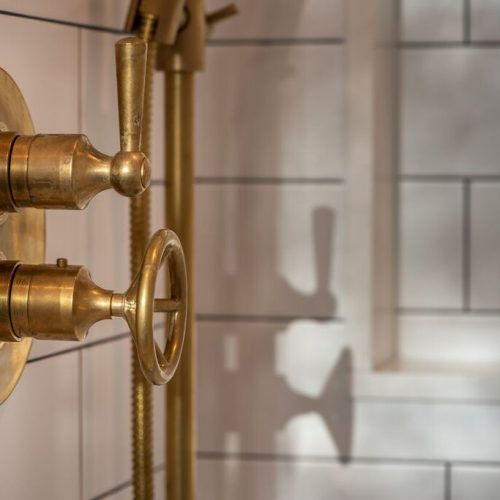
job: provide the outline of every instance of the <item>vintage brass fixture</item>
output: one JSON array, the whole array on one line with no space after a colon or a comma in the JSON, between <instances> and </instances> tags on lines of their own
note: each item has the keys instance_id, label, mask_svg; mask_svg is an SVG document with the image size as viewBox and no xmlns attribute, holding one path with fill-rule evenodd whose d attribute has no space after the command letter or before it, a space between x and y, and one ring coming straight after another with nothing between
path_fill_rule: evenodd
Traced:
<instances>
[{"instance_id":1,"label":"vintage brass fixture","mask_svg":"<svg viewBox=\"0 0 500 500\"><path fill-rule=\"evenodd\" d=\"M179 361L182 348L186 319L186 273L183 251L177 236L170 230L158 230L152 238L146 250L140 271L126 292L117 293L98 287L91 279L88 269L83 266L69 265L65 258L58 259L55 265L38 264L25 264L20 261L0 260L0 342L18 342L24 339L81 341L86 338L89 328L98 321L115 317L123 317L130 328L144 375L151 384L162 385L169 381L173 375ZM165 350L161 350L154 338L153 316L156 311L170 314L169 333ZM154 299L154 293L159 270L163 262L167 262L169 289L168 298Z\"/></svg>"},{"instance_id":2,"label":"vintage brass fixture","mask_svg":"<svg viewBox=\"0 0 500 500\"><path fill-rule=\"evenodd\" d=\"M144 377L152 384L164 384L173 376L182 350L187 314L187 282L184 255L178 238L172 231L160 230L151 239L129 289L122 294L104 290L93 283L86 267L69 265L63 257L54 265L42 264L44 252L44 211L36 209L53 208L83 209L95 194L110 187L127 196L137 196L146 189L150 181L149 161L141 151L142 122L147 44L138 38L127 38L116 43L116 51L120 128L120 152L111 159L91 147L86 137L75 135L35 135L27 107L17 86L4 71L0 69L0 212L13 212L10 217L0 216L0 404L8 397L20 377L28 355L32 339L49 340L83 340L94 322L123 316L130 328ZM165 351L161 350L154 339L153 316L155 312L167 313L168 334ZM155 300L154 295L158 272L163 263L167 263L167 298Z\"/></svg>"},{"instance_id":3,"label":"vintage brass fixture","mask_svg":"<svg viewBox=\"0 0 500 500\"><path fill-rule=\"evenodd\" d=\"M145 70L147 47L139 38L127 38L117 43L116 47L120 126L120 151L113 157L102 154L93 148L86 136L65 134L43 135L25 135L14 132L0 132L0 212L14 212L23 207L54 209L84 209L96 194L111 187L124 196L135 197L142 193L150 184L150 168L148 158L140 151L141 137Z\"/></svg>"}]
</instances>

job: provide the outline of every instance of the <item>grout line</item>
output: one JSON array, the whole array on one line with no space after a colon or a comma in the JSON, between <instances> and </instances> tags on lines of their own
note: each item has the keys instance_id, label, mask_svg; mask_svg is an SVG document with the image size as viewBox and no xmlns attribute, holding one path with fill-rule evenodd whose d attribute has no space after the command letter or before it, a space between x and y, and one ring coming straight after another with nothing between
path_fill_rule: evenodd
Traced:
<instances>
[{"instance_id":1,"label":"grout line","mask_svg":"<svg viewBox=\"0 0 500 500\"><path fill-rule=\"evenodd\" d=\"M220 39L214 38L207 40L207 45L213 47L240 46L291 46L296 45L321 46L342 45L346 42L343 38L337 37L309 37L307 38L228 38Z\"/></svg>"},{"instance_id":2,"label":"grout line","mask_svg":"<svg viewBox=\"0 0 500 500\"><path fill-rule=\"evenodd\" d=\"M0 15L32 20L44 22L70 27L81 28L96 31L109 33L114 34L127 34L123 30L115 28L101 26L75 22L52 18L21 13L10 11L0 9Z\"/></svg>"},{"instance_id":3,"label":"grout line","mask_svg":"<svg viewBox=\"0 0 500 500\"><path fill-rule=\"evenodd\" d=\"M251 461L272 462L321 464L323 463L330 464L351 465L355 464L394 465L433 466L449 467L451 472L452 466L489 467L496 467L500 468L500 461L491 461L457 460L450 462L444 459L376 457L319 455L300 455L288 454L256 453L246 452L236 453L213 451L197 451L197 458L203 460L217 460L221 461L228 460Z\"/></svg>"},{"instance_id":4,"label":"grout line","mask_svg":"<svg viewBox=\"0 0 500 500\"><path fill-rule=\"evenodd\" d=\"M94 341L84 342L77 343L74 347L69 348L58 351L37 357L29 359L26 363L32 363L75 352L82 351L98 346L103 345L110 343L119 341L126 338L130 338L130 332L124 332L106 338ZM165 323L163 322L158 322L153 325L154 330L164 327Z\"/></svg>"},{"instance_id":5,"label":"grout line","mask_svg":"<svg viewBox=\"0 0 500 500\"><path fill-rule=\"evenodd\" d=\"M27 362L28 364L37 362L59 356L92 348L93 347L105 344L119 341L130 336L130 333L121 333L107 338L92 342L80 343L73 347L65 349L37 357L29 359Z\"/></svg>"},{"instance_id":6,"label":"grout line","mask_svg":"<svg viewBox=\"0 0 500 500\"><path fill-rule=\"evenodd\" d=\"M261 323L289 323L293 321L305 320L309 320L323 322L336 322L340 323L345 322L343 318L332 316L309 316L305 315L301 316L287 315L252 315L230 314L196 314L196 320L202 322L238 322Z\"/></svg>"},{"instance_id":7,"label":"grout line","mask_svg":"<svg viewBox=\"0 0 500 500\"><path fill-rule=\"evenodd\" d=\"M443 316L443 315L471 317L472 316L477 315L500 316L500 308L470 308L466 310L458 307L456 308L449 308L407 307L398 307L397 312L400 316L411 315Z\"/></svg>"},{"instance_id":8,"label":"grout line","mask_svg":"<svg viewBox=\"0 0 500 500\"><path fill-rule=\"evenodd\" d=\"M248 185L283 185L287 184L300 185L344 185L344 179L338 178L305 178L283 177L195 177L195 184L200 185ZM154 179L150 182L152 186L162 186L166 185L166 180L162 179Z\"/></svg>"},{"instance_id":9,"label":"grout line","mask_svg":"<svg viewBox=\"0 0 500 500\"><path fill-rule=\"evenodd\" d=\"M470 0L463 0L463 42L468 45L471 44L471 4Z\"/></svg>"},{"instance_id":10,"label":"grout line","mask_svg":"<svg viewBox=\"0 0 500 500\"><path fill-rule=\"evenodd\" d=\"M131 479L119 484L108 490L96 496L91 498L90 500L103 500L110 497L115 494L123 490L132 485L132 480ZM153 469L154 474L163 471L165 468L165 464L161 463L163 464L156 465Z\"/></svg>"},{"instance_id":11,"label":"grout line","mask_svg":"<svg viewBox=\"0 0 500 500\"><path fill-rule=\"evenodd\" d=\"M194 178L197 185L262 185L310 185L314 186L321 185L345 185L345 179L337 177L315 178L283 177L207 177L202 176ZM467 175L445 174L402 174L397 177L399 182L430 182L459 183L468 182L472 183L483 182L493 183L500 182L500 175L492 174L477 174ZM166 180L162 179L154 179L150 182L152 186L162 186L166 185Z\"/></svg>"},{"instance_id":12,"label":"grout line","mask_svg":"<svg viewBox=\"0 0 500 500\"><path fill-rule=\"evenodd\" d=\"M471 311L471 188L470 181L466 179L463 183L462 229L462 307L465 312Z\"/></svg>"},{"instance_id":13,"label":"grout line","mask_svg":"<svg viewBox=\"0 0 500 500\"><path fill-rule=\"evenodd\" d=\"M80 500L83 500L84 496L84 462L83 439L83 355L81 351L78 354L78 403L79 407L78 430L79 454L79 494Z\"/></svg>"},{"instance_id":14,"label":"grout line","mask_svg":"<svg viewBox=\"0 0 500 500\"><path fill-rule=\"evenodd\" d=\"M82 31L80 27L77 31L77 91L77 124L79 132L82 133L83 123L83 114L82 110L83 106L82 85L83 66L82 57Z\"/></svg>"},{"instance_id":15,"label":"grout line","mask_svg":"<svg viewBox=\"0 0 500 500\"><path fill-rule=\"evenodd\" d=\"M408 41L398 43L398 48L402 50L429 50L436 49L434 50L447 49L495 49L500 48L500 40L483 40L479 41L470 41L468 44L461 41L456 42L452 41L435 42L417 41Z\"/></svg>"},{"instance_id":16,"label":"grout line","mask_svg":"<svg viewBox=\"0 0 500 500\"><path fill-rule=\"evenodd\" d=\"M446 462L445 466L444 475L445 496L445 500L452 500L452 485L451 470L452 466L450 462Z\"/></svg>"},{"instance_id":17,"label":"grout line","mask_svg":"<svg viewBox=\"0 0 500 500\"><path fill-rule=\"evenodd\" d=\"M222 47L227 46L231 47L248 46L290 46L297 45L304 46L341 45L345 43L344 38L334 37L311 37L307 38L229 38L221 39L213 38L207 40L207 46L214 47ZM128 34L122 29L97 25L64 20L0 9L0 15L50 23L70 27L86 29L95 31L121 35Z\"/></svg>"},{"instance_id":18,"label":"grout line","mask_svg":"<svg viewBox=\"0 0 500 500\"><path fill-rule=\"evenodd\" d=\"M383 403L387 405L398 406L407 406L411 405L428 406L443 406L441 405L454 406L495 407L495 409L500 408L500 398L492 396L491 398L473 398L441 397L437 398L431 397L407 397L399 395L389 396L374 396L363 395L359 396L351 396L349 400L362 404L378 404ZM405 374L414 374L420 372L382 370L378 370L375 374L386 376ZM455 372L455 375L461 373Z\"/></svg>"},{"instance_id":19,"label":"grout line","mask_svg":"<svg viewBox=\"0 0 500 500\"><path fill-rule=\"evenodd\" d=\"M252 453L248 452L236 453L225 452L197 451L197 459L221 461L227 460L271 462L322 464L340 464L342 465L351 464L399 465L399 464L423 466L436 465L444 467L447 463L443 460L435 459L409 459L364 457L308 455L281 454L265 453Z\"/></svg>"},{"instance_id":20,"label":"grout line","mask_svg":"<svg viewBox=\"0 0 500 500\"><path fill-rule=\"evenodd\" d=\"M462 182L466 181L471 182L500 182L500 175L490 174L454 175L456 174L403 174L399 176L399 182Z\"/></svg>"},{"instance_id":21,"label":"grout line","mask_svg":"<svg viewBox=\"0 0 500 500\"><path fill-rule=\"evenodd\" d=\"M321 177L311 178L289 177L248 177L244 176L240 177L205 177L201 176L194 179L197 184L300 184L319 185L317 184L341 185L345 183L344 179L337 177Z\"/></svg>"}]
</instances>

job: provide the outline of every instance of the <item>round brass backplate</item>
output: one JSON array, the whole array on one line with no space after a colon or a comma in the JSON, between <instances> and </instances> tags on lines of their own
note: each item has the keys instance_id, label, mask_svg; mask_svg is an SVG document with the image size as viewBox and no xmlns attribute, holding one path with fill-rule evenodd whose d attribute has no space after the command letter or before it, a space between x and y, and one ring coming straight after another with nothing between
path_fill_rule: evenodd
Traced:
<instances>
[{"instance_id":1,"label":"round brass backplate","mask_svg":"<svg viewBox=\"0 0 500 500\"><path fill-rule=\"evenodd\" d=\"M3 217L0 217L0 250L10 260L21 260L27 263L39 264L44 262L45 240L45 214L43 210L35 209L25 209L18 213L11 214L2 222ZM0 68L0 131L13 131L23 134L34 134L34 128L28 108L19 89L13 80L5 71ZM32 339L26 339L14 343L8 342L0 343L0 404L10 395L21 375L27 360L30 351Z\"/></svg>"}]
</instances>

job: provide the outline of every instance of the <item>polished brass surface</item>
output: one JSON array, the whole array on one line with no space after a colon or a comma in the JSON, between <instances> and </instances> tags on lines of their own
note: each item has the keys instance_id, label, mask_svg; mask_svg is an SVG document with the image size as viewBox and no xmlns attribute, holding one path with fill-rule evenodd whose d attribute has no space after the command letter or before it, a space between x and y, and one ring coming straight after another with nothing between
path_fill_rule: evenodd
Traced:
<instances>
[{"instance_id":1,"label":"polished brass surface","mask_svg":"<svg viewBox=\"0 0 500 500\"><path fill-rule=\"evenodd\" d=\"M167 182L166 207L167 223L176 230L182 243L185 254L188 279L188 294L189 306L184 351L177 373L169 384L166 400L167 424L166 496L167 500L194 500L196 490L196 443L195 368L196 364L194 302L194 165L194 74L190 72L175 72L166 72L165 88L166 96L166 150Z\"/></svg>"},{"instance_id":2,"label":"polished brass surface","mask_svg":"<svg viewBox=\"0 0 500 500\"><path fill-rule=\"evenodd\" d=\"M101 320L121 317L125 319L130 329L137 351L142 373L151 384L162 385L169 381L177 368L183 344L187 309L187 280L183 251L177 236L170 230L160 230L155 233L146 250L139 272L126 292L118 293L100 288L93 282L87 269L83 266L68 265L67 259L58 259L56 265L36 264L25 264L20 261L6 260L0 262L0 341L7 343L18 342L25 339L80 341L85 339L91 326ZM164 351L155 342L153 318L154 312L167 312L170 332ZM166 263L169 287L168 298L154 299L157 278L162 263Z\"/></svg>"},{"instance_id":3,"label":"polished brass surface","mask_svg":"<svg viewBox=\"0 0 500 500\"><path fill-rule=\"evenodd\" d=\"M102 154L93 148L86 136L64 134L42 135L26 135L7 132L0 133L0 211L15 212L22 207L73 209L84 209L93 197L103 190L112 188L122 195L133 197L143 193L150 182L150 168L148 159L140 150L145 70L147 48L145 42L137 38L127 38L117 43L117 68L120 122L120 139L121 151L112 157Z\"/></svg>"},{"instance_id":4,"label":"polished brass surface","mask_svg":"<svg viewBox=\"0 0 500 500\"><path fill-rule=\"evenodd\" d=\"M136 500L146 500L154 497L153 448L153 408L152 391L149 383L143 375L136 351L132 346L131 354L132 370L132 470L133 495ZM153 41L158 17L153 13L142 12L141 17L139 38L148 44L148 54L146 68L145 90L143 106L144 112L142 146L142 150L148 157L150 153L153 80L154 75L152 65L155 61L156 45ZM148 188L141 196L131 199L130 212L131 272L133 277L140 265L144 249L148 241L150 230L150 192Z\"/></svg>"},{"instance_id":5,"label":"polished brass surface","mask_svg":"<svg viewBox=\"0 0 500 500\"><path fill-rule=\"evenodd\" d=\"M0 221L0 248L4 256L10 259L21 259L29 263L41 263L44 259L45 235L45 214L43 210L26 209L19 213L10 214L7 220ZM21 93L12 79L4 70L0 69L0 131L16 131L21 134L33 134L34 130L29 111ZM24 339L18 342L0 342L0 404L10 395L21 375L28 357L32 341L31 339ZM5 323L7 319L3 315L0 319L0 323ZM6 180L4 176L0 180L3 184Z\"/></svg>"}]
</instances>

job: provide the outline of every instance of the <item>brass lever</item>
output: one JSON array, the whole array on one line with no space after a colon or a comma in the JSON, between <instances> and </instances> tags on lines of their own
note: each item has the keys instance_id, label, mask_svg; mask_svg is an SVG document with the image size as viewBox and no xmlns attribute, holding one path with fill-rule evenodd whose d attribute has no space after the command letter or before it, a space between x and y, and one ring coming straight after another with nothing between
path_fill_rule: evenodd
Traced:
<instances>
[{"instance_id":1,"label":"brass lever","mask_svg":"<svg viewBox=\"0 0 500 500\"><path fill-rule=\"evenodd\" d=\"M93 197L105 189L113 188L120 194L131 197L139 195L150 185L150 162L140 150L141 138L145 72L147 49L146 43L138 38L126 38L116 44L120 125L120 139L121 151L112 157L103 154L94 149L86 136L65 134L43 135L20 135L10 132L0 133L0 211L14 212L23 207L77 209L84 209Z\"/></svg>"},{"instance_id":2,"label":"brass lever","mask_svg":"<svg viewBox=\"0 0 500 500\"><path fill-rule=\"evenodd\" d=\"M118 293L103 289L94 284L86 267L69 265L65 259L58 259L57 265L30 265L15 261L0 261L0 342L17 342L26 337L44 340L85 340L90 327L96 322L113 317L125 318L133 337L144 376L153 384L160 385L169 381L175 372L181 354L185 331L187 307L187 287L186 270L183 251L177 236L170 230L160 230L152 237L146 250L140 270L126 292ZM165 351L161 350L154 338L153 316L156 311L168 313L168 333ZM168 298L154 299L156 282L159 270L166 260Z\"/></svg>"}]
</instances>

